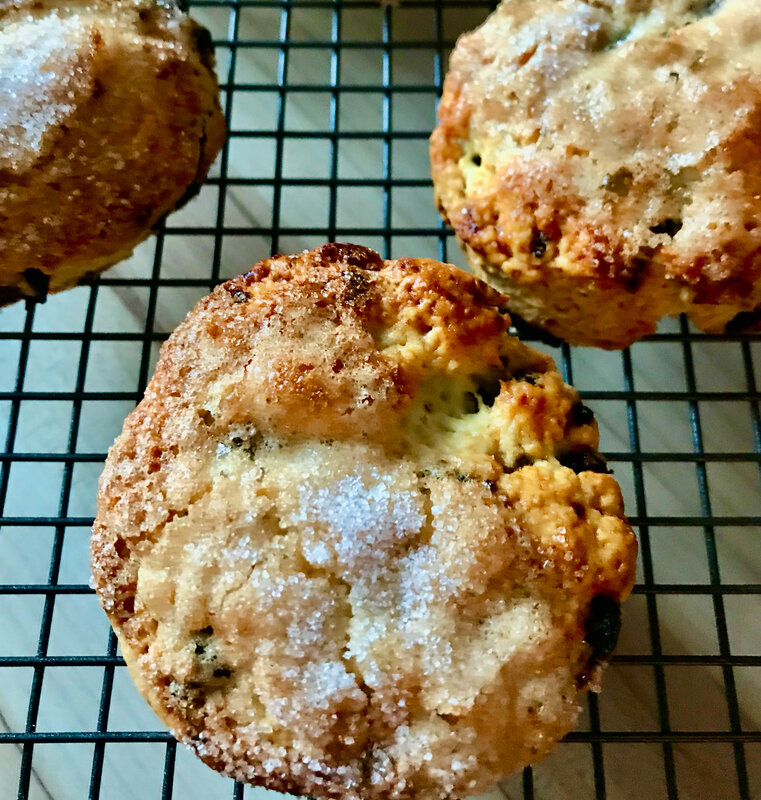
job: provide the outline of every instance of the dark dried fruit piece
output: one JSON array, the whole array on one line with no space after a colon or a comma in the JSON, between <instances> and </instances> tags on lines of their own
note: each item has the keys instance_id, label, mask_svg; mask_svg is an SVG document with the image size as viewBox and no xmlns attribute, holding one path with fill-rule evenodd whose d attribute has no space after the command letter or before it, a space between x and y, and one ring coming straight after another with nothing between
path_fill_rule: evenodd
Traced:
<instances>
[{"instance_id":1,"label":"dark dried fruit piece","mask_svg":"<svg viewBox=\"0 0 761 800\"><path fill-rule=\"evenodd\" d=\"M668 218L655 225L650 227L651 232L658 234L666 234L673 238L683 226L683 220Z\"/></svg>"},{"instance_id":2,"label":"dark dried fruit piece","mask_svg":"<svg viewBox=\"0 0 761 800\"><path fill-rule=\"evenodd\" d=\"M512 380L529 383L531 385L536 385L537 381L541 376L541 373L529 371L518 371L512 376Z\"/></svg>"},{"instance_id":3,"label":"dark dried fruit piece","mask_svg":"<svg viewBox=\"0 0 761 800\"><path fill-rule=\"evenodd\" d=\"M724 331L729 334L734 333L741 333L754 327L761 323L761 308L757 308L751 311L746 311L740 312L727 323Z\"/></svg>"},{"instance_id":4,"label":"dark dried fruit piece","mask_svg":"<svg viewBox=\"0 0 761 800\"><path fill-rule=\"evenodd\" d=\"M261 433L253 429L249 431L242 431L238 434L225 436L222 440L222 444L234 448L239 448L246 452L249 457L253 458L257 450L263 441L263 437Z\"/></svg>"},{"instance_id":5,"label":"dark dried fruit piece","mask_svg":"<svg viewBox=\"0 0 761 800\"><path fill-rule=\"evenodd\" d=\"M549 239L542 231L535 229L533 232L530 244L530 252L537 258L541 258L545 255Z\"/></svg>"},{"instance_id":6,"label":"dark dried fruit piece","mask_svg":"<svg viewBox=\"0 0 761 800\"><path fill-rule=\"evenodd\" d=\"M559 462L564 466L571 469L577 474L582 472L589 471L599 473L609 474L612 471L608 469L606 460L602 455L592 450L581 450L568 452L558 456Z\"/></svg>"},{"instance_id":7,"label":"dark dried fruit piece","mask_svg":"<svg viewBox=\"0 0 761 800\"><path fill-rule=\"evenodd\" d=\"M587 406L581 402L577 402L571 409L568 416L568 422L570 425L579 427L591 424L595 421L594 412Z\"/></svg>"},{"instance_id":8,"label":"dark dried fruit piece","mask_svg":"<svg viewBox=\"0 0 761 800\"><path fill-rule=\"evenodd\" d=\"M194 650L194 654L198 657L200 661L208 661L215 660L216 656L207 652L210 644L210 639L213 634L213 629L210 625L193 634Z\"/></svg>"},{"instance_id":9,"label":"dark dried fruit piece","mask_svg":"<svg viewBox=\"0 0 761 800\"><path fill-rule=\"evenodd\" d=\"M604 189L613 193L621 197L625 197L628 194L633 182L633 173L628 169L622 166L619 170L605 178L602 185ZM621 37L612 39L610 43L614 45L619 43L628 36L629 31L626 31Z\"/></svg>"},{"instance_id":10,"label":"dark dried fruit piece","mask_svg":"<svg viewBox=\"0 0 761 800\"><path fill-rule=\"evenodd\" d=\"M590 667L598 663L607 660L613 651L617 642L621 626L621 613L619 603L607 596L602 594L594 597L591 602L585 624L585 635L584 640L594 649L590 658Z\"/></svg>"},{"instance_id":11,"label":"dark dried fruit piece","mask_svg":"<svg viewBox=\"0 0 761 800\"><path fill-rule=\"evenodd\" d=\"M525 320L513 312L510 313L511 323L511 327L514 328L519 338L528 341L538 341L552 347L559 347L563 344L563 340L543 329L535 326Z\"/></svg>"},{"instance_id":12,"label":"dark dried fruit piece","mask_svg":"<svg viewBox=\"0 0 761 800\"><path fill-rule=\"evenodd\" d=\"M514 461L513 464L509 466L505 465L505 473L509 474L525 467L530 466L535 462L530 457L524 454L520 454Z\"/></svg>"},{"instance_id":13,"label":"dark dried fruit piece","mask_svg":"<svg viewBox=\"0 0 761 800\"><path fill-rule=\"evenodd\" d=\"M192 34L196 47L198 53L202 63L207 69L214 70L215 66L215 51L213 41L210 32L204 27L198 26L193 29Z\"/></svg>"},{"instance_id":14,"label":"dark dried fruit piece","mask_svg":"<svg viewBox=\"0 0 761 800\"><path fill-rule=\"evenodd\" d=\"M39 302L43 302L47 297L50 279L50 276L38 269L34 268L27 268L22 275L33 291L33 297Z\"/></svg>"},{"instance_id":15,"label":"dark dried fruit piece","mask_svg":"<svg viewBox=\"0 0 761 800\"><path fill-rule=\"evenodd\" d=\"M239 304L247 302L250 298L249 294L245 291L239 288L225 288L230 295L234 303Z\"/></svg>"},{"instance_id":16,"label":"dark dried fruit piece","mask_svg":"<svg viewBox=\"0 0 761 800\"><path fill-rule=\"evenodd\" d=\"M225 667L214 669L213 674L213 678L230 678L232 675L232 670Z\"/></svg>"}]
</instances>

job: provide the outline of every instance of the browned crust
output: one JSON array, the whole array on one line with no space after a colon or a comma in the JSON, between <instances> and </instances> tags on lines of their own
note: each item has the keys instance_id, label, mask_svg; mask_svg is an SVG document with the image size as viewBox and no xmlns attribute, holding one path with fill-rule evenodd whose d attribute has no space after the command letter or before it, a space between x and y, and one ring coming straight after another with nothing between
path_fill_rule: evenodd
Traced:
<instances>
[{"instance_id":1,"label":"browned crust","mask_svg":"<svg viewBox=\"0 0 761 800\"><path fill-rule=\"evenodd\" d=\"M751 69L740 69L722 88L711 84L699 102L707 108L733 107L753 112L738 117L737 127L704 159L717 193L727 196L722 212L701 207L712 200L708 189L688 207L676 194L669 200L664 177L651 169L619 195L601 186L593 197L580 187L583 162L606 157L595 140L562 146L564 131L554 132L561 144L550 149L553 130L540 130L541 117L523 119L507 75L519 81L532 68L535 50L548 46L539 33L527 53L518 59L516 41L530 41L518 30L555 11L553 2L537 0L522 5L506 0L481 28L461 38L454 52L438 112L439 122L430 139L430 153L436 201L444 219L451 225L477 273L510 296L509 307L524 318L573 343L620 349L654 330L662 315L686 312L705 330L720 331L737 313L753 311L761 302L760 182L752 165L761 163L761 80ZM648 60L647 46L662 48L662 63L690 64L690 52L700 53L701 35L692 29L676 27L656 43L631 44L628 58ZM690 240L661 231L641 221L648 196L659 197L675 217L695 217L701 233ZM469 190L460 160L474 149L482 151L492 173ZM605 5L593 11L580 2L564 8L569 28L584 14L615 17ZM494 155L505 142L489 131L509 129L516 142L510 157ZM519 84L516 92L537 91L537 105L544 100L541 72L532 84ZM501 64L503 85L489 88L491 62ZM721 37L734 35L729 11L721 17ZM641 7L661 7L668 16L679 3L655 0ZM520 138L521 124L538 126L534 134ZM624 161L619 166L631 181L633 167ZM619 124L635 128L643 122L632 118ZM556 33L561 51L564 33Z\"/></svg>"},{"instance_id":2,"label":"browned crust","mask_svg":"<svg viewBox=\"0 0 761 800\"><path fill-rule=\"evenodd\" d=\"M197 193L223 143L226 127L220 106L209 32L169 4L124 0L115 4L92 0L88 3L56 2L33 3L29 0L6 5L0 18L2 25L57 9L62 20L77 12L90 32L69 87L64 83L56 91L73 91L75 108L61 125L45 132L40 153L5 154L10 160L0 174L0 216L4 221L1 237L0 304L24 297L40 297L69 287L129 256L134 247L150 235L159 219Z\"/></svg>"},{"instance_id":3,"label":"browned crust","mask_svg":"<svg viewBox=\"0 0 761 800\"><path fill-rule=\"evenodd\" d=\"M357 338L347 337L340 373L304 369L300 359L286 352L254 399L258 407L239 411L254 415L260 427L271 433L337 437L396 438L397 428L388 426L398 407L407 401L420 378L377 352L364 331L391 326L402 310L406 311L405 323L423 333L435 327L441 338L442 357L466 370L473 360L499 365L499 337L506 332L510 319L502 312L504 297L479 280L448 265L425 259L406 259L384 262L377 253L355 245L327 244L303 255L275 257L258 263L250 271L219 286L197 304L161 347L161 356L141 404L127 417L122 433L104 471L93 541L98 556L94 564L96 582L103 592L122 586L113 599L113 611L122 623L130 624L135 575L123 571L137 569L137 561L123 561L130 548L130 536L149 538L176 510L161 507L154 518L144 507L144 497L164 496L162 466L169 463L180 449L208 449L209 432L195 425L195 407L202 408L208 384L223 375L235 373L249 362L255 336L263 322L290 306L337 316L336 324L360 331ZM352 380L341 381L341 373L360 370L369 365L373 384L364 383L363 390L374 402L358 402ZM229 402L230 411L215 424L221 428L237 422L235 403ZM212 343L223 357L211 362L205 348ZM384 285L371 278L383 270Z\"/></svg>"},{"instance_id":4,"label":"browned crust","mask_svg":"<svg viewBox=\"0 0 761 800\"><path fill-rule=\"evenodd\" d=\"M383 261L376 253L357 246L329 244L305 254L267 259L202 299L163 346L153 379L111 450L101 480L91 548L94 586L117 634L134 680L156 712L208 765L237 779L279 791L328 798L449 798L484 789L503 772L542 757L573 723L576 693L589 679L590 647L582 641L589 599L603 594L618 602L628 595L634 579L636 541L624 517L620 490L611 476L581 469L578 475L557 463L571 452L598 464L596 427L579 410L578 395L563 383L551 360L508 337L503 297L475 278L452 267L427 260ZM285 441L348 441L365 443L367 459L403 458L403 422L423 384L433 376L469 376L474 370L509 375L489 401L509 424L518 447L510 464L463 451L455 468L465 472L451 483L496 513L507 515L498 541L465 524L452 535L452 570L461 570L458 552L474 553L473 573L461 576L487 595L507 580L514 562L499 553L518 531L531 531L516 562L527 580L539 582L557 607L559 636L578 682L562 700L564 712L522 740L522 733L491 717L502 701L498 684L480 697L465 724L475 726L484 741L482 762L458 783L447 785L443 776L393 762L378 782L370 782L371 770L388 737L418 713L420 687L371 692L353 667L366 698L364 706L332 714L334 736L316 761L283 731L275 741L245 735L213 685L175 697L172 677L163 672L151 648L160 620L136 604L139 567L162 537L166 525L177 522L212 491L205 473L221 438L243 420L255 420L258 431ZM273 350L258 334L265 324L287 332ZM508 761L491 761L508 740L513 748ZM210 412L211 386L228 385ZM451 717L452 737L459 734L457 715ZM242 373L247 369L258 376L252 385Z\"/></svg>"}]
</instances>

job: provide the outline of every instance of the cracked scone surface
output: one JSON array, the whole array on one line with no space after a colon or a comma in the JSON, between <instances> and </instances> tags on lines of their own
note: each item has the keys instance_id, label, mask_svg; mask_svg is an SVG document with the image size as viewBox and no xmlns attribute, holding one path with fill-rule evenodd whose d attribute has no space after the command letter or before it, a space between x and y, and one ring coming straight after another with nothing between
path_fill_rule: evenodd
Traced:
<instances>
[{"instance_id":1,"label":"cracked scone surface","mask_svg":"<svg viewBox=\"0 0 761 800\"><path fill-rule=\"evenodd\" d=\"M172 0L9 0L0 7L0 228L0 305L65 289L130 255L134 247L148 236L158 220L196 192L222 145L226 128L219 104L212 43L208 32L179 10Z\"/></svg>"},{"instance_id":2,"label":"cracked scone surface","mask_svg":"<svg viewBox=\"0 0 761 800\"><path fill-rule=\"evenodd\" d=\"M686 311L697 325L712 333L758 321L761 290L761 17L755 4L740 0L505 0L480 28L460 38L453 52L431 145L433 179L442 216L454 227L474 269L510 296L511 311L569 341L612 348L625 346L653 330L662 316Z\"/></svg>"},{"instance_id":3,"label":"cracked scone surface","mask_svg":"<svg viewBox=\"0 0 761 800\"><path fill-rule=\"evenodd\" d=\"M207 764L240 780L298 794L342 798L451 798L479 792L517 767L539 759L571 728L578 715L577 694L596 680L618 634L618 604L631 590L637 548L615 480L604 470L594 418L546 357L510 336L501 294L451 266L425 260L382 261L376 253L353 245L326 245L311 252L264 261L201 300L163 346L154 377L112 448L102 477L91 551L95 587L117 633L133 678L158 714Z\"/></svg>"}]
</instances>

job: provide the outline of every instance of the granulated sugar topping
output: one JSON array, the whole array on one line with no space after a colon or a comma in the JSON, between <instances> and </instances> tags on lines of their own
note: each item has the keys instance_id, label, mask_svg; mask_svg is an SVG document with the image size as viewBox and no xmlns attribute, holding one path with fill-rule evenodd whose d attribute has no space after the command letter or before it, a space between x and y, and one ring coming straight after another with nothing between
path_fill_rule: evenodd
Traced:
<instances>
[{"instance_id":1,"label":"granulated sugar topping","mask_svg":"<svg viewBox=\"0 0 761 800\"><path fill-rule=\"evenodd\" d=\"M44 134L51 127L58 124L72 111L73 87L66 87L75 73L76 61L85 33L81 19L77 14L62 20L55 11L44 17L12 23L0 32L0 130L1 160L12 168L18 167L23 153L39 154Z\"/></svg>"},{"instance_id":2,"label":"granulated sugar topping","mask_svg":"<svg viewBox=\"0 0 761 800\"><path fill-rule=\"evenodd\" d=\"M292 519L293 523L311 523L330 528L329 538L333 541L338 560L350 573L358 571L365 573L383 565L390 550L406 538L417 533L425 521L420 504L420 497L411 492L392 489L390 476L381 476L377 470L371 470L369 478L374 482L367 486L359 474L346 476L332 486L315 490L308 483L299 486L300 510ZM327 554L325 544L319 540L306 555L320 564Z\"/></svg>"}]
</instances>

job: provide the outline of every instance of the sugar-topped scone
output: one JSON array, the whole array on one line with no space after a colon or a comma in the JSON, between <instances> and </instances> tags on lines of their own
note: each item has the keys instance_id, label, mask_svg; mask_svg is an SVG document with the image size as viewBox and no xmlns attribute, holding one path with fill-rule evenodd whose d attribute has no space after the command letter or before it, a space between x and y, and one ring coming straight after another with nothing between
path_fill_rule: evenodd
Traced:
<instances>
[{"instance_id":1,"label":"sugar-topped scone","mask_svg":"<svg viewBox=\"0 0 761 800\"><path fill-rule=\"evenodd\" d=\"M540 758L575 724L579 693L597 681L618 634L620 602L630 593L637 543L623 513L620 490L596 449L599 434L592 413L556 372L552 360L509 336L503 297L469 274L430 260L385 261L365 247L330 244L304 254L265 260L200 301L165 344L151 383L111 450L101 480L91 551L94 583L139 689L166 724L209 765L241 781L320 798L457 798L480 791L513 770Z\"/></svg>"},{"instance_id":2,"label":"sugar-topped scone","mask_svg":"<svg viewBox=\"0 0 761 800\"><path fill-rule=\"evenodd\" d=\"M224 140L225 125L219 104L212 43L208 32L185 15L172 0L9 0L0 6L0 305L65 289L129 256L135 246L149 235L157 220L197 192Z\"/></svg>"},{"instance_id":3,"label":"sugar-topped scone","mask_svg":"<svg viewBox=\"0 0 761 800\"><path fill-rule=\"evenodd\" d=\"M684 312L701 328L716 333L758 323L761 304L761 16L757 3L738 0L505 0L479 29L460 38L453 53L431 145L433 180L441 214L454 228L476 272L509 295L510 311L570 342L621 348L654 330L662 316Z\"/></svg>"}]
</instances>

